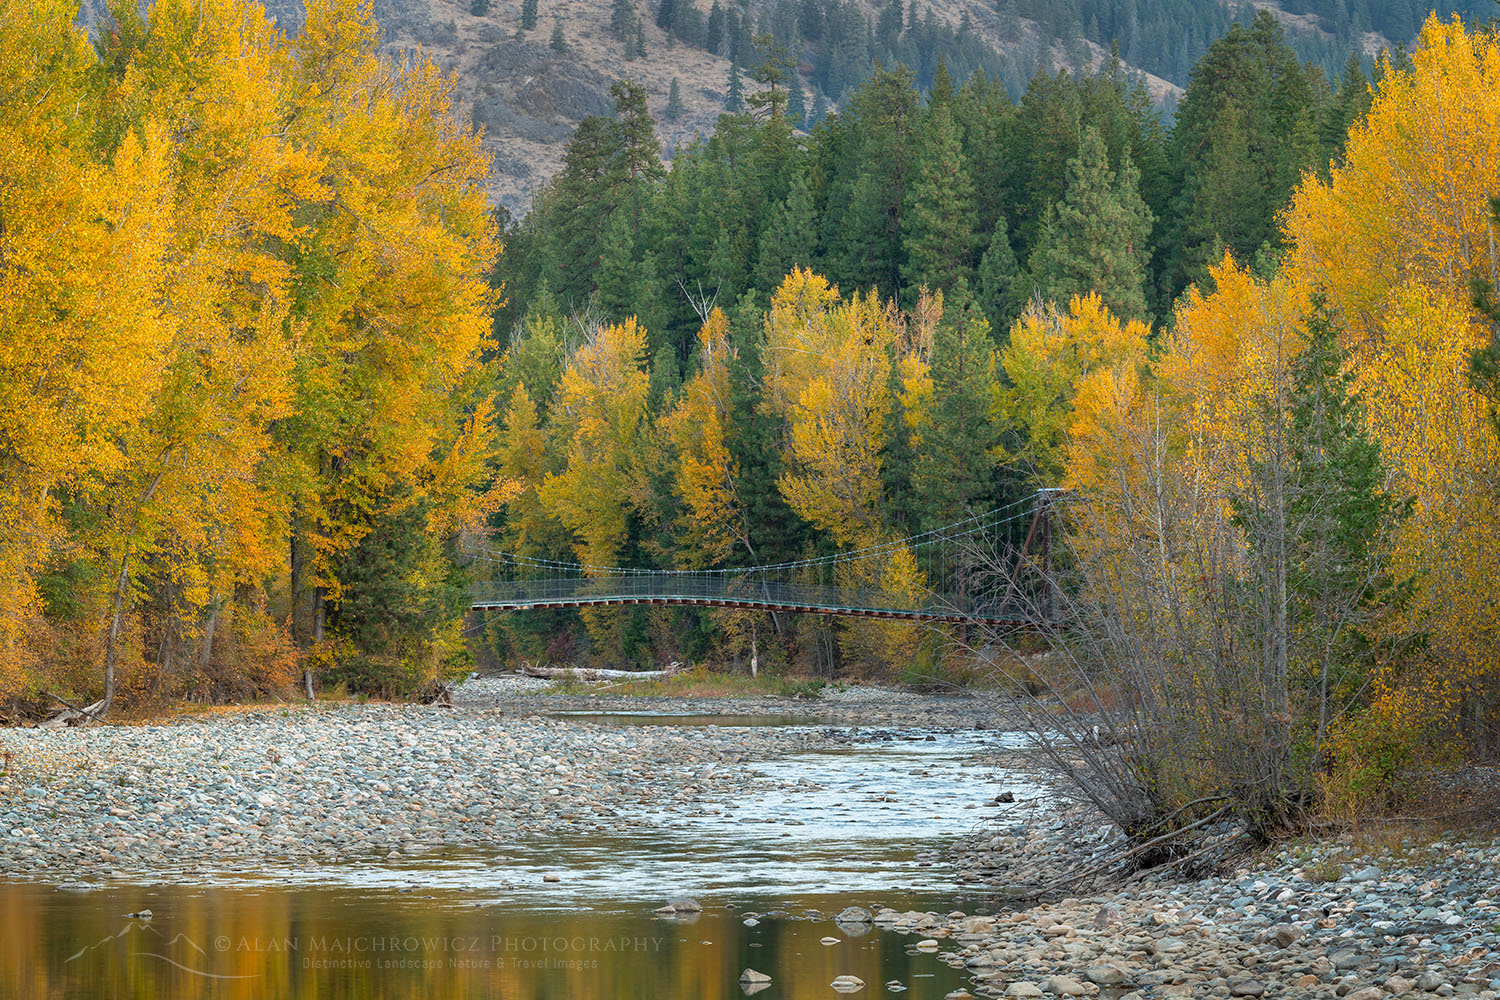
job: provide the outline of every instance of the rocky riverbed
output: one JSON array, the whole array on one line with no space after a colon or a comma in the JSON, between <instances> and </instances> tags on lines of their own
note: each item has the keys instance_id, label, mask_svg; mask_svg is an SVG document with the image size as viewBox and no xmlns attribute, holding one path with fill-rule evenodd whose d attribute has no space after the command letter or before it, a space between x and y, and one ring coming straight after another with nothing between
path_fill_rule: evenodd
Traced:
<instances>
[{"instance_id":1,"label":"rocky riverbed","mask_svg":"<svg viewBox=\"0 0 1500 1000\"><path fill-rule=\"evenodd\" d=\"M401 864L450 848L487 849L561 834L650 829L667 815L735 824L763 819L745 813L744 800L765 801L768 781L788 797L819 793L818 776L768 766L790 755L839 750L880 731L969 733L1005 727L1002 715L979 699L935 698L869 688L833 689L815 702L782 698L646 699L598 694L545 695L546 683L522 678L485 678L459 687L453 708L344 704L214 712L160 724L79 729L0 731L0 749L10 756L0 787L0 869L9 875L61 882L113 874L128 879L226 865L281 867L348 861ZM1173 996L1380 999L1389 996L1500 998L1500 840L1478 837L1398 844L1383 853L1336 840L1289 846L1244 859L1236 870L1193 882L1150 877L1121 889L1024 906L1006 901L1005 886L1118 846L1117 832L1086 810L1037 793L1035 786L934 866L934 876L971 885L985 902L949 912L872 911L873 924L910 935L913 949L935 952L971 977L971 994L998 997L1093 996L1142 1000ZM656 713L659 725L619 725L584 713ZM716 715L811 725L693 725ZM859 929L859 912L838 926ZM642 900L642 914L662 903Z\"/></svg>"},{"instance_id":2,"label":"rocky riverbed","mask_svg":"<svg viewBox=\"0 0 1500 1000\"><path fill-rule=\"evenodd\" d=\"M367 859L420 854L447 846L485 848L555 831L619 830L653 822L653 816L732 815L747 792L768 790L755 763L791 753L838 746L852 738L835 723L984 726L983 712L966 699L930 699L879 690L840 694L815 703L785 698L644 700L538 696L548 684L514 676L474 680L458 689L454 707L341 704L211 712L161 724L0 731L10 765L0 783L0 871L60 878L115 872L123 874L228 862ZM819 719L832 725L743 727L675 725L616 727L567 714L599 710ZM805 777L779 782L793 790Z\"/></svg>"},{"instance_id":3,"label":"rocky riverbed","mask_svg":"<svg viewBox=\"0 0 1500 1000\"><path fill-rule=\"evenodd\" d=\"M994 916L881 912L874 915L876 924L920 937L974 974L976 995L1018 997L1109 995L1135 1000L1153 997L1343 997L1347 1000L1378 1000L1390 996L1474 997L1489 1000L1500 994L1500 840L1430 844L1416 857L1346 855L1342 846L1327 844L1268 854L1227 876L1186 883L1145 884L1117 893L1069 899ZM1001 835L996 848L1014 852L1028 839Z\"/></svg>"}]
</instances>

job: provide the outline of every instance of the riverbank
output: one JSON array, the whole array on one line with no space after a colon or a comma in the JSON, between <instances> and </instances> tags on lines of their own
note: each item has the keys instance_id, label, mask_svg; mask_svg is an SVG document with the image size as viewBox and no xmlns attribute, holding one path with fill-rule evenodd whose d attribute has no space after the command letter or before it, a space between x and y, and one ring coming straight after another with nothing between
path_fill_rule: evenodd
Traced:
<instances>
[{"instance_id":1,"label":"riverbank","mask_svg":"<svg viewBox=\"0 0 1500 1000\"><path fill-rule=\"evenodd\" d=\"M1269 997L1377 1000L1390 996L1472 997L1487 1000L1500 996L1500 837L1401 844L1394 850L1363 849L1337 842L1305 844L1259 855L1228 875L1187 882L1150 879L1119 892L1071 898L995 916L877 913L877 924L938 943L950 963L972 971L976 995L1019 997L1109 995L1141 1000L1151 997ZM1012 857L1047 854L1082 832L1056 823L1044 830L997 833L991 848Z\"/></svg>"},{"instance_id":2,"label":"riverbank","mask_svg":"<svg viewBox=\"0 0 1500 1000\"><path fill-rule=\"evenodd\" d=\"M322 862L422 855L443 848L495 848L561 831L618 831L690 816L737 816L740 801L769 787L757 764L795 753L844 747L857 738L846 727L993 728L1000 723L973 699L925 697L880 689L834 691L814 702L785 698L639 699L543 694L549 685L528 678L500 677L473 680L457 689L453 707L341 703L214 711L153 724L57 729L0 729L0 749L9 754L10 768L0 782L0 870L66 879L116 873L127 875L230 862ZM673 725L617 726L587 713L656 713ZM712 719L727 716L804 725L689 725L690 717Z\"/></svg>"},{"instance_id":3,"label":"riverbank","mask_svg":"<svg viewBox=\"0 0 1500 1000\"><path fill-rule=\"evenodd\" d=\"M949 835L976 828L946 855L919 861L935 885L967 885L973 902L956 911L874 913L877 922L969 974L974 996L1013 996L1379 998L1406 995L1500 998L1500 839L1390 841L1386 851L1337 841L1292 845L1248 858L1234 871L1194 882L1153 876L1126 888L1018 908L1006 904L1006 887L1118 847L1115 831L1098 817L1025 785L1025 757L1000 733L1008 720L984 699L926 696L872 687L829 688L816 700L779 697L641 697L590 691L555 692L545 680L496 676L461 685L451 708L346 703L219 711L148 725L0 731L11 765L0 784L0 868L14 877L55 882L142 881L222 867L284 872L324 865L418 873L446 850L511 851L510 869L537 883L528 899L544 899L556 845L641 835L635 849L658 853L668 831L759 846L723 885L739 885L780 865L807 872L819 813L848 800L845 821L868 825L884 807L886 824L922 829L932 799L907 814L887 800L883 760L901 760L904 781L930 782L968 756L946 804ZM639 904L644 915L667 900L653 895L693 860L685 852L650 872ZM936 755L870 758L867 751L881 739L915 748L936 732ZM849 865L843 886L874 885L848 855L819 858L826 871ZM1017 801L998 806L984 776L1006 775ZM724 914L737 892L704 902ZM481 865L452 879L494 879ZM840 787L838 771L864 768ZM523 841L535 848L521 860L513 852ZM642 853L616 865L647 863Z\"/></svg>"}]
</instances>

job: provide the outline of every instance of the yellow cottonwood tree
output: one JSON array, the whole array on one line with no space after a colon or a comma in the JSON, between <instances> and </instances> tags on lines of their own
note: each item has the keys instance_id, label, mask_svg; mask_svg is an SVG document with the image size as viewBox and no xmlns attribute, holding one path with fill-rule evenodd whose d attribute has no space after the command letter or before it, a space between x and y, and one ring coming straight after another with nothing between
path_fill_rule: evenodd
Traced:
<instances>
[{"instance_id":1,"label":"yellow cottonwood tree","mask_svg":"<svg viewBox=\"0 0 1500 1000\"><path fill-rule=\"evenodd\" d=\"M1500 644L1493 609L1500 600L1500 542L1489 527L1500 492L1500 444L1466 375L1467 356L1487 335L1469 301L1468 283L1475 274L1494 280L1500 265L1488 204L1500 176L1500 45L1493 33L1466 30L1456 18L1446 23L1433 16L1425 23L1407 68L1390 68L1381 76L1370 111L1349 135L1344 162L1331 170L1327 181L1306 177L1287 215L1288 277L1306 285L1324 287L1349 320L1356 379L1398 493L1413 497L1415 510L1398 532L1395 569L1415 576L1416 593L1395 628L1426 632L1435 670L1410 674L1426 694L1402 693L1398 674L1384 679L1386 700L1410 724L1452 716L1461 700L1491 713L1500 702Z\"/></svg>"},{"instance_id":2,"label":"yellow cottonwood tree","mask_svg":"<svg viewBox=\"0 0 1500 1000\"><path fill-rule=\"evenodd\" d=\"M561 472L547 475L539 490L540 499L575 537L574 547L580 562L592 566L617 566L627 537L632 500L639 501L643 491L639 480L640 452L646 445L648 377L643 368L646 346L645 331L632 316L620 325L607 324L594 330L592 340L575 351L563 375L551 415L565 443L566 464Z\"/></svg>"},{"instance_id":3,"label":"yellow cottonwood tree","mask_svg":"<svg viewBox=\"0 0 1500 1000\"><path fill-rule=\"evenodd\" d=\"M731 404L730 363L733 353L727 316L715 307L698 333L698 371L685 385L675 408L663 421L664 434L677 450L677 465L674 490L687 508L685 522L688 537L680 547L703 566L722 562L737 544L743 544L753 559L754 547L747 535L737 485L739 471L727 445Z\"/></svg>"},{"instance_id":4,"label":"yellow cottonwood tree","mask_svg":"<svg viewBox=\"0 0 1500 1000\"><path fill-rule=\"evenodd\" d=\"M996 394L994 417L1007 423L1022 440L1011 450L1043 485L1058 485L1064 477L1064 451L1074 414L1074 399L1090 382L1120 368L1135 368L1146 363L1149 328L1139 320L1122 321L1111 314L1097 293L1071 299L1067 312L1033 304L1012 328L1009 345L1001 353L1001 363L1011 383Z\"/></svg>"}]
</instances>

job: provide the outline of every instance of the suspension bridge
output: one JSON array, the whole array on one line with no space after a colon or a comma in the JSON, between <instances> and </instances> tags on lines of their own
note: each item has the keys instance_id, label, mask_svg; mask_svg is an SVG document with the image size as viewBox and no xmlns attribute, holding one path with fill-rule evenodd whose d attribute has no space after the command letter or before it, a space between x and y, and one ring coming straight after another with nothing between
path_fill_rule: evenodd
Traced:
<instances>
[{"instance_id":1,"label":"suspension bridge","mask_svg":"<svg viewBox=\"0 0 1500 1000\"><path fill-rule=\"evenodd\" d=\"M850 551L790 562L709 570L669 570L595 566L523 556L479 546L471 554L491 568L491 578L474 585L472 609L498 611L640 605L681 605L944 623L1027 627L1050 617L1052 598L1048 576L1052 527L1051 507L1062 491L1053 489L930 531ZM919 571L919 583L895 588L884 584L889 563L909 552ZM1017 547L1013 540L1028 521L1023 542Z\"/></svg>"}]
</instances>

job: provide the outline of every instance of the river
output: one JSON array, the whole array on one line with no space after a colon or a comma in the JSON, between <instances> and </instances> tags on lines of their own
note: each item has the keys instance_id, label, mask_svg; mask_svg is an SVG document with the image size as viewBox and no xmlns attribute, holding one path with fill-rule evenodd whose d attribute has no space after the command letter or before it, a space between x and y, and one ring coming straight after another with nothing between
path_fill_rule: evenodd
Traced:
<instances>
[{"instance_id":1,"label":"river","mask_svg":"<svg viewBox=\"0 0 1500 1000\"><path fill-rule=\"evenodd\" d=\"M669 805L647 805L616 832L582 829L482 850L446 850L391 860L286 865L168 866L147 882L134 875L51 883L44 872L16 872L0 886L0 994L18 997L287 997L706 998L747 996L738 979L748 967L772 977L760 998L829 997L835 976L856 976L867 985L857 995L941 998L965 985L966 977L909 937L831 919L846 906L981 914L997 904L955 883L940 854L951 841L992 817L984 804L1004 789L1032 799L1040 792L996 764L996 753L1014 742L1003 734L947 729L846 727L837 747L753 762L765 785L723 810L677 816ZM634 714L573 716L579 726L817 725L816 720ZM704 911L684 918L653 915L668 898L698 899Z\"/></svg>"}]
</instances>

